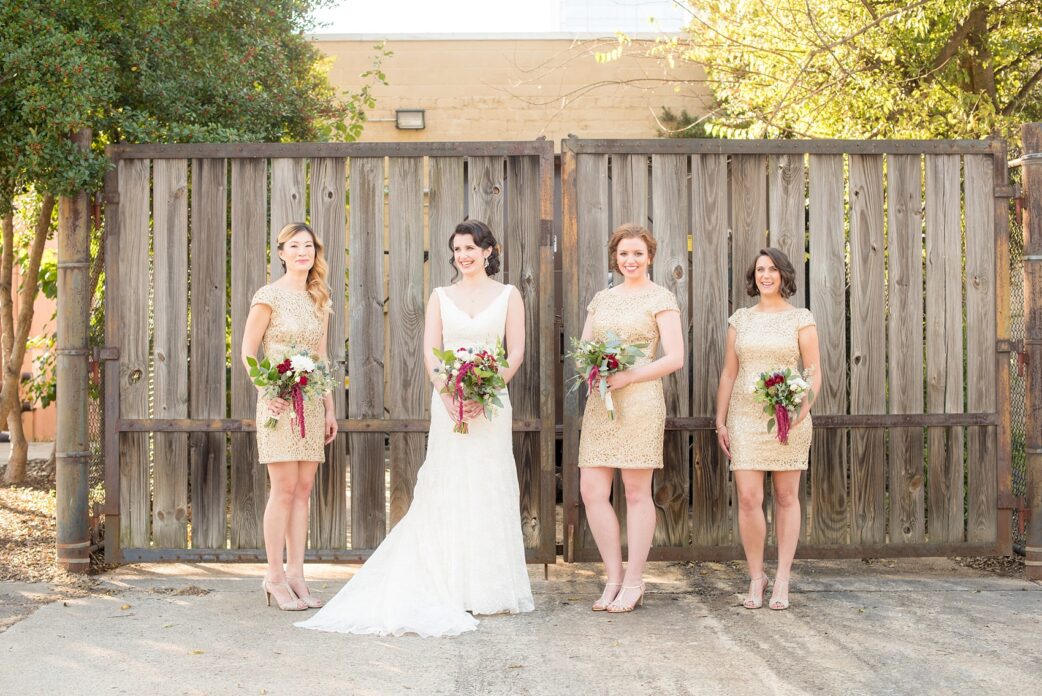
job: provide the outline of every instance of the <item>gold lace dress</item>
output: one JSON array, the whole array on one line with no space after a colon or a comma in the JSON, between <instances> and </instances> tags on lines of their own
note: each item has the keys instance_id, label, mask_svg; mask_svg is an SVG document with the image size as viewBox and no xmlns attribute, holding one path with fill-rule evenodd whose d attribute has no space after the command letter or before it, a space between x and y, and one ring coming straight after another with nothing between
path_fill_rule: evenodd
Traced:
<instances>
[{"instance_id":1,"label":"gold lace dress","mask_svg":"<svg viewBox=\"0 0 1042 696\"><path fill-rule=\"evenodd\" d=\"M754 399L753 390L760 373L788 368L798 371L800 358L798 331L816 323L809 309L793 308L778 312L760 312L750 308L743 308L736 311L727 321L736 331L735 349L739 363L739 368L730 399L726 424L730 440L731 470L789 471L806 469L812 437L812 420L809 415L799 426L790 430L786 446L778 441L776 431L767 433L768 416L763 412L763 405Z\"/></svg>"},{"instance_id":2,"label":"gold lace dress","mask_svg":"<svg viewBox=\"0 0 1042 696\"><path fill-rule=\"evenodd\" d=\"M263 355L273 361L278 360L302 349L317 353L323 332L323 322L315 313L313 300L306 291L267 285L260 288L253 297L250 305L265 304L271 308L271 318L262 340ZM305 437L301 439L299 427L291 418L291 409L283 413L275 429L265 428L264 423L271 415L262 396L256 406L257 443L260 464L288 461L324 461L324 435L325 407L322 399L312 399L304 401Z\"/></svg>"},{"instance_id":3,"label":"gold lace dress","mask_svg":"<svg viewBox=\"0 0 1042 696\"><path fill-rule=\"evenodd\" d=\"M663 468L663 446L666 411L661 380L657 380L635 383L613 392L615 419L610 418L602 400L596 391L587 399L583 420L579 451L579 467L644 468ZM604 340L611 331L627 344L646 343L645 356L635 361L634 368L654 360L660 337L656 317L660 312L679 309L675 295L666 288L652 283L649 287L635 293L623 292L621 288L607 289L597 293L586 309L593 314L593 339Z\"/></svg>"}]
</instances>

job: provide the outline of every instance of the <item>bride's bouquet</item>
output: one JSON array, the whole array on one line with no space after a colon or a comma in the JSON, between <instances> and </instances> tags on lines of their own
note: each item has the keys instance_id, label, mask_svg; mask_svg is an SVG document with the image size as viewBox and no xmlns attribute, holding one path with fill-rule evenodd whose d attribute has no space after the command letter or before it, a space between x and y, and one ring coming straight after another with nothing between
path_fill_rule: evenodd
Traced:
<instances>
[{"instance_id":1,"label":"bride's bouquet","mask_svg":"<svg viewBox=\"0 0 1042 696\"><path fill-rule=\"evenodd\" d=\"M299 429L300 437L304 438L306 434L304 414L304 399L320 398L333 389L333 381L328 364L316 355L305 350L300 350L285 357L280 361L272 363L267 357L259 361L253 356L247 356L250 377L254 385L262 389L265 397L269 399L280 398L289 401L292 406L291 421L295 421ZM272 415L264 422L264 427L274 429L278 423L278 418Z\"/></svg>"},{"instance_id":2,"label":"bride's bouquet","mask_svg":"<svg viewBox=\"0 0 1042 696\"><path fill-rule=\"evenodd\" d=\"M569 393L585 382L588 390L587 397L591 394L596 384L611 420L615 419L615 411L612 397L603 378L631 367L637 359L644 356L643 349L647 347L646 343L625 345L616 334L609 332L606 339L602 341L582 341L572 338L572 351L567 355L574 360L579 372L571 378L572 384Z\"/></svg>"},{"instance_id":3,"label":"bride's bouquet","mask_svg":"<svg viewBox=\"0 0 1042 696\"><path fill-rule=\"evenodd\" d=\"M798 411L803 401L808 398L813 398L813 392L809 384L810 374L809 370L803 375L786 367L787 369L761 373L752 389L755 400L764 405L764 414L769 416L766 427L769 434L777 425L777 438L781 444L787 445L791 419Z\"/></svg>"},{"instance_id":4,"label":"bride's bouquet","mask_svg":"<svg viewBox=\"0 0 1042 696\"><path fill-rule=\"evenodd\" d=\"M493 350L461 347L454 351L434 348L433 352L441 363L434 371L444 376L446 380L443 393L452 394L458 405L459 419L453 429L454 433L465 434L469 432L468 423L463 420L463 406L465 401L475 401L482 405L486 418L491 420L494 407L503 407L499 392L506 388L506 383L500 371L508 366L503 345L500 340Z\"/></svg>"}]
</instances>

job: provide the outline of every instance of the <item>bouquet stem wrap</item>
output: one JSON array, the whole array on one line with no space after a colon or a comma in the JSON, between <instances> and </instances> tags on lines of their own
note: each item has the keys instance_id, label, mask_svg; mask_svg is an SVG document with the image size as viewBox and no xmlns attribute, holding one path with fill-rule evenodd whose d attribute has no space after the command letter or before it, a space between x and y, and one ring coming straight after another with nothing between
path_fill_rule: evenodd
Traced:
<instances>
[{"instance_id":1,"label":"bouquet stem wrap","mask_svg":"<svg viewBox=\"0 0 1042 696\"><path fill-rule=\"evenodd\" d=\"M788 436L790 428L790 424L789 413L785 406L781 404L775 404L775 415L777 426L777 437L781 444L788 444Z\"/></svg>"},{"instance_id":2,"label":"bouquet stem wrap","mask_svg":"<svg viewBox=\"0 0 1042 696\"><path fill-rule=\"evenodd\" d=\"M291 399L295 416L299 425L300 436L303 440L306 435L304 408L304 398L302 390L299 385L294 385L291 390Z\"/></svg>"}]
</instances>

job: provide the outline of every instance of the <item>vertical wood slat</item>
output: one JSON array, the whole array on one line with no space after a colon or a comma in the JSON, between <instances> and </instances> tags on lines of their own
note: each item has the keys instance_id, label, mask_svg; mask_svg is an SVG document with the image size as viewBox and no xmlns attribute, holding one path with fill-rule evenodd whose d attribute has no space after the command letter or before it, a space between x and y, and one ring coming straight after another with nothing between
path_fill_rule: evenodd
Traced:
<instances>
[{"instance_id":1,"label":"vertical wood slat","mask_svg":"<svg viewBox=\"0 0 1042 696\"><path fill-rule=\"evenodd\" d=\"M349 394L349 415L353 418L384 418L384 315L383 311L384 171L384 158L355 158L350 160L350 252L351 272L349 277L350 329L349 374L351 378ZM386 535L384 437L382 433L353 433L349 436L351 456L351 548L360 549L375 548Z\"/></svg>"},{"instance_id":2,"label":"vertical wood slat","mask_svg":"<svg viewBox=\"0 0 1042 696\"><path fill-rule=\"evenodd\" d=\"M995 394L996 370L994 354L996 342L995 281L994 174L992 159L987 155L967 155L964 159L965 185L966 265L966 301L967 373L969 377L967 407L972 412L993 412L996 408ZM968 503L967 542L995 542L997 527L997 482L995 472L997 461L996 431L994 427L972 427L968 429Z\"/></svg>"},{"instance_id":3,"label":"vertical wood slat","mask_svg":"<svg viewBox=\"0 0 1042 696\"><path fill-rule=\"evenodd\" d=\"M434 288L450 285L452 278L452 267L448 261L453 257L448 245L448 241L457 224L463 220L465 214L463 157L430 157L429 162L429 200L428 204L429 222L429 280L430 286L426 294L428 299Z\"/></svg>"},{"instance_id":4,"label":"vertical wood slat","mask_svg":"<svg viewBox=\"0 0 1042 696\"><path fill-rule=\"evenodd\" d=\"M818 414L843 414L847 411L846 311L846 297L843 177L843 155L810 155L810 222L811 274L810 303L814 314L820 349L821 386L815 405ZM814 432L810 467L813 471L811 540L816 543L844 543L847 537L846 433L836 429L820 430Z\"/></svg>"},{"instance_id":5,"label":"vertical wood slat","mask_svg":"<svg viewBox=\"0 0 1042 696\"><path fill-rule=\"evenodd\" d=\"M587 307L597 292L605 288L608 276L607 239L609 222L608 177L608 160L606 155L579 155L576 159L578 228L576 245L577 299L574 312L575 322L568 337L580 337L588 314ZM592 547L593 542L583 509L580 527L575 533L577 549ZM585 391L581 388L576 391L576 426L572 432L578 433L586 402ZM568 365L569 370L574 370L574 365ZM622 498L616 490L615 497ZM624 515L619 522L624 524Z\"/></svg>"},{"instance_id":6,"label":"vertical wood slat","mask_svg":"<svg viewBox=\"0 0 1042 696\"><path fill-rule=\"evenodd\" d=\"M507 159L508 184L507 197L508 222L503 234L506 257L510 259L506 281L516 287L521 295L525 310L525 358L511 382L509 393L514 417L520 419L537 419L540 415L540 355L538 350L540 330L540 305L538 296L540 289L539 255L540 185L539 158L535 156L514 156ZM540 463L539 432L513 434L513 446L519 481L522 534L526 548L539 548L542 525L552 523L541 518L539 506L540 496Z\"/></svg>"},{"instance_id":7,"label":"vertical wood slat","mask_svg":"<svg viewBox=\"0 0 1042 696\"><path fill-rule=\"evenodd\" d=\"M315 158L311 163L310 211L312 229L323 243L328 264L327 281L330 287L332 303L327 332L327 358L334 371L333 405L338 418L346 414L343 372L345 357L345 323L346 229L345 190L346 164L344 158ZM319 548L345 548L347 543L347 435L339 435L325 449L325 462L318 470L312 498L310 525L312 545Z\"/></svg>"},{"instance_id":8,"label":"vertical wood slat","mask_svg":"<svg viewBox=\"0 0 1042 696\"><path fill-rule=\"evenodd\" d=\"M689 345L690 309L690 284L688 242L688 157L684 155L652 155L652 190L657 248L654 264L656 282L674 293L679 306L683 340L682 351L686 352ZM690 435L685 432L672 432L665 435L664 450L664 468L655 474L654 499L659 514L655 538L655 545L689 546L690 522L688 502L690 489ZM685 360L683 368L662 379L667 415L687 418L690 414L689 361Z\"/></svg>"},{"instance_id":9,"label":"vertical wood slat","mask_svg":"<svg viewBox=\"0 0 1042 696\"><path fill-rule=\"evenodd\" d=\"M548 143L546 148L539 158L539 223L538 276L536 284L538 288L539 328L538 348L539 362L539 413L541 424L539 443L540 471L540 489L539 506L541 537L541 552L535 560L554 563L557 556L557 523L556 504L558 488L556 481L557 462L556 451L556 415L555 393L557 388L555 378L560 360L558 351L559 343L559 327L556 311L555 265L554 258L557 238L554 232L555 174L554 147Z\"/></svg>"},{"instance_id":10,"label":"vertical wood slat","mask_svg":"<svg viewBox=\"0 0 1042 696\"><path fill-rule=\"evenodd\" d=\"M923 413L923 352L921 176L920 155L893 155L888 158L888 186L889 320L888 334L890 414ZM925 537L922 433L920 428L895 428L890 431L890 543L923 542Z\"/></svg>"},{"instance_id":11,"label":"vertical wood slat","mask_svg":"<svg viewBox=\"0 0 1042 696\"><path fill-rule=\"evenodd\" d=\"M424 324L423 251L423 158L391 157L389 167L389 291L389 355L388 378L392 388L388 390L390 418L423 418L431 390L425 371L424 355L417 356L418 347L422 346ZM425 437L422 433L396 433L390 435L390 523L392 527L405 515L411 503L418 470L423 461Z\"/></svg>"},{"instance_id":12,"label":"vertical wood slat","mask_svg":"<svg viewBox=\"0 0 1042 696\"><path fill-rule=\"evenodd\" d=\"M484 221L490 228L494 236L501 241L503 237L504 211L504 158L499 155L489 157L469 157L468 162L469 189L468 194L468 219ZM504 255L499 273L490 276L497 280L502 280L502 274L510 260Z\"/></svg>"},{"instance_id":13,"label":"vertical wood slat","mask_svg":"<svg viewBox=\"0 0 1042 696\"><path fill-rule=\"evenodd\" d=\"M240 361L242 338L252 296L265 282L267 258L265 251L267 234L267 161L263 159L233 159L231 170L231 235L232 343L231 418L255 418L257 392ZM262 518L266 500L266 468L259 464L255 433L232 433L231 438L232 449L231 466L231 548L258 548L263 546Z\"/></svg>"},{"instance_id":14,"label":"vertical wood slat","mask_svg":"<svg viewBox=\"0 0 1042 696\"><path fill-rule=\"evenodd\" d=\"M562 142L561 161L561 240L562 294L563 352L568 350L570 339L579 336L583 314L580 309L578 225L577 156ZM578 455L578 435L581 395L579 390L565 390L561 396L563 432L562 443L562 508L563 554L565 562L573 562L576 558L576 549L582 545L581 529L583 524L579 486ZM562 356L561 370L563 383L567 385L577 372L574 362Z\"/></svg>"},{"instance_id":15,"label":"vertical wood slat","mask_svg":"<svg viewBox=\"0 0 1042 696\"><path fill-rule=\"evenodd\" d=\"M691 305L693 332L691 347L692 396L691 411L693 416L715 416L716 393L723 364L728 312L728 256L727 163L725 155L693 155L691 167L691 224L693 247L691 281L694 300ZM731 525L728 520L728 474L726 461L718 446L715 432L694 432L693 520L692 537L695 545L720 545L730 542Z\"/></svg>"},{"instance_id":16,"label":"vertical wood slat","mask_svg":"<svg viewBox=\"0 0 1042 696\"><path fill-rule=\"evenodd\" d=\"M881 155L851 155L849 165L850 262L850 410L852 414L881 414L886 412L886 352L884 250L883 159ZM851 544L883 543L886 539L886 481L884 433L881 429L851 428L850 459L850 510Z\"/></svg>"},{"instance_id":17,"label":"vertical wood slat","mask_svg":"<svg viewBox=\"0 0 1042 696\"><path fill-rule=\"evenodd\" d=\"M962 338L962 236L960 221L960 159L958 155L927 155L925 181L926 211L926 350L927 408L930 413L958 413L963 411ZM928 476L928 529L930 542L961 541L963 537L963 440L961 427L928 429Z\"/></svg>"},{"instance_id":18,"label":"vertical wood slat","mask_svg":"<svg viewBox=\"0 0 1042 696\"><path fill-rule=\"evenodd\" d=\"M277 252L277 237L282 228L288 223L305 221L306 216L305 203L306 182L305 177L305 160L301 158L272 158L271 163L270 257L270 280L274 281L281 277L285 272Z\"/></svg>"},{"instance_id":19,"label":"vertical wood slat","mask_svg":"<svg viewBox=\"0 0 1042 696\"><path fill-rule=\"evenodd\" d=\"M746 290L745 273L759 251L767 241L767 190L766 157L759 155L733 155L730 161L730 219L732 243L731 269L731 311L756 304L758 298L748 296ZM737 488L732 490L732 521L734 538L738 540L738 509ZM765 488L764 505L769 515L771 508L771 490L765 475ZM771 535L772 521L768 515L768 540Z\"/></svg>"},{"instance_id":20,"label":"vertical wood slat","mask_svg":"<svg viewBox=\"0 0 1042 696\"><path fill-rule=\"evenodd\" d=\"M121 331L119 388L122 418L147 418L149 414L149 242L150 160L122 160L118 163L120 199L119 234L121 242L119 249L120 285L117 306ZM120 437L120 535L122 548L144 548L150 545L150 498L148 433L123 433Z\"/></svg>"},{"instance_id":21,"label":"vertical wood slat","mask_svg":"<svg viewBox=\"0 0 1042 696\"><path fill-rule=\"evenodd\" d=\"M187 333L188 273L188 189L186 160L156 160L154 167L154 211L155 313L159 320L155 322L153 356L155 375L154 412L156 418L186 418L188 414L188 338ZM154 436L155 456L153 527L156 545L169 548L186 548L188 540L188 433L158 433Z\"/></svg>"},{"instance_id":22,"label":"vertical wood slat","mask_svg":"<svg viewBox=\"0 0 1042 696\"><path fill-rule=\"evenodd\" d=\"M796 307L807 307L808 284L806 280L806 200L804 154L794 155L779 155L770 158L768 172L770 245L784 251L794 267L797 289L795 294L787 299ZM799 499L801 514L801 539L807 541L810 525L806 523L809 512L808 497L809 477L803 474L799 487Z\"/></svg>"},{"instance_id":23,"label":"vertical wood slat","mask_svg":"<svg viewBox=\"0 0 1042 696\"><path fill-rule=\"evenodd\" d=\"M190 252L191 290L191 326L189 414L192 418L223 418L226 413L225 366L227 226L226 182L227 164L225 159L195 159L192 164L192 201L191 212L192 240ZM192 547L197 548L224 548L226 541L227 528L226 507L227 472L226 459L226 436L221 433L191 433L189 437L192 511Z\"/></svg>"},{"instance_id":24,"label":"vertical wood slat","mask_svg":"<svg viewBox=\"0 0 1042 696\"><path fill-rule=\"evenodd\" d=\"M995 276L996 342L1009 341L1011 310L1010 293L1012 277L1010 259L1010 244L1009 234L1010 210L1009 201L1003 197L993 196L993 205L995 244ZM995 354L996 369L995 398L1001 421L996 432L996 489L999 496L1012 493L1012 430L1010 401L1011 373L1008 354L996 349ZM997 554L1012 555L1012 509L998 509L996 530ZM992 141L992 166L994 174L993 183L995 187L1008 185L1008 171L1007 148L1006 142L995 137ZM1022 142L1026 152L1030 146L1030 138Z\"/></svg>"},{"instance_id":25,"label":"vertical wood slat","mask_svg":"<svg viewBox=\"0 0 1042 696\"><path fill-rule=\"evenodd\" d=\"M796 307L806 307L807 287L805 282L806 272L805 250L806 246L806 201L804 155L779 155L771 158L769 164L769 213L770 245L783 251L789 258L795 270L797 291L788 301Z\"/></svg>"},{"instance_id":26,"label":"vertical wood slat","mask_svg":"<svg viewBox=\"0 0 1042 696\"><path fill-rule=\"evenodd\" d=\"M648 202L648 159L645 154L611 155L611 219L610 226L614 229L625 223L635 223L649 227Z\"/></svg>"}]
</instances>

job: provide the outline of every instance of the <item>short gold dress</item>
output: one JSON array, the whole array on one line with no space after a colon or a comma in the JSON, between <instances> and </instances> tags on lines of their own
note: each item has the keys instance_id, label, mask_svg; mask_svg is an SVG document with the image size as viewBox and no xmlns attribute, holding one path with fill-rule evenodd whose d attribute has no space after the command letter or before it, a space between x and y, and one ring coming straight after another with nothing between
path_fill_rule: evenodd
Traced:
<instances>
[{"instance_id":1,"label":"short gold dress","mask_svg":"<svg viewBox=\"0 0 1042 696\"><path fill-rule=\"evenodd\" d=\"M323 321L316 315L313 301L307 291L284 288L273 285L267 285L260 288L253 297L250 305L265 304L271 308L271 318L262 340L263 355L274 362L303 349L317 354L323 331ZM271 415L264 398L258 398L256 410L257 444L260 464L290 461L324 461L324 439L325 407L322 399L304 400L305 423L305 437L301 439L298 425L290 417L291 409L283 413L275 429L265 428L264 423Z\"/></svg>"},{"instance_id":2,"label":"short gold dress","mask_svg":"<svg viewBox=\"0 0 1042 696\"><path fill-rule=\"evenodd\" d=\"M739 363L739 368L730 399L726 425L730 440L731 470L789 471L806 469L812 437L812 420L810 416L789 432L787 446L778 441L776 430L769 433L767 429L768 416L763 411L763 405L755 400L753 392L760 373L788 368L799 370L800 355L798 332L805 327L816 324L810 310L796 307L779 312L759 312L752 308L740 308L727 321L736 331L735 349Z\"/></svg>"},{"instance_id":3,"label":"short gold dress","mask_svg":"<svg viewBox=\"0 0 1042 696\"><path fill-rule=\"evenodd\" d=\"M579 451L579 467L607 467L625 469L655 469L663 467L663 446L666 411L661 379L632 384L612 393L616 419L610 418L602 400L596 391L587 399L583 420ZM645 356L635 361L634 368L654 360L660 337L656 317L662 311L679 310L675 295L666 288L653 283L648 287L633 294L621 292L621 288L603 290L597 293L586 309L593 314L593 339L604 340L610 331L627 344L646 343Z\"/></svg>"}]
</instances>

